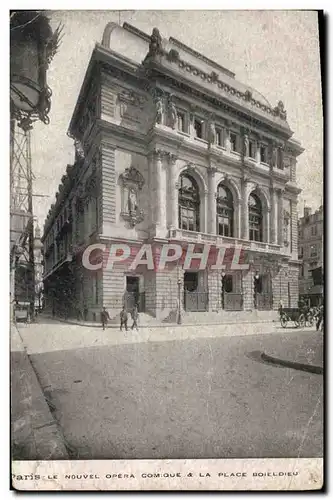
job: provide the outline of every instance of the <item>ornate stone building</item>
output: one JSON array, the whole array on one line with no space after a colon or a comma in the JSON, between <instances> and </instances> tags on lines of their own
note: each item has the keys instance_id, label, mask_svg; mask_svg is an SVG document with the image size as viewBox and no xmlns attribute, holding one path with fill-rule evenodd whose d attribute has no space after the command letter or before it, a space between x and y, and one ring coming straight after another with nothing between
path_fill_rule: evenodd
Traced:
<instances>
[{"instance_id":1,"label":"ornate stone building","mask_svg":"<svg viewBox=\"0 0 333 500\"><path fill-rule=\"evenodd\" d=\"M93 320L104 305L115 318L126 298L132 294L142 310L154 316L170 318L180 303L188 311L276 309L281 299L285 306L297 306L298 297L297 198L300 191L296 185L296 157L304 152L289 126L282 101L274 107L258 92L237 81L233 73L173 38L163 39L156 28L150 36L125 23L122 27L111 22L105 29L102 42L93 51L69 128L76 145L76 159L73 166L68 166L44 227L45 277L45 294L50 307ZM224 244L242 246L249 266L247 271L219 270L210 268L185 270L180 266L169 266L163 273L142 268L130 271L128 264L91 272L82 268L80 248L97 243L128 242L133 248L149 241L157 250L165 242L179 243L185 248L190 244L220 246Z\"/></svg>"}]
</instances>

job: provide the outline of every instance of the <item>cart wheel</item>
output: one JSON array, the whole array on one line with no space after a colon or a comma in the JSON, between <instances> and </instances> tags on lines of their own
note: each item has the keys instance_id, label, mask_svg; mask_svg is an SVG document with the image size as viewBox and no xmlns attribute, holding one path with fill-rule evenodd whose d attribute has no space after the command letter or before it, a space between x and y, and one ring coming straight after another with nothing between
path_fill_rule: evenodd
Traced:
<instances>
[{"instance_id":1,"label":"cart wheel","mask_svg":"<svg viewBox=\"0 0 333 500\"><path fill-rule=\"evenodd\" d=\"M298 321L299 322L299 326L304 327L305 327L305 325L306 323L304 314L301 314Z\"/></svg>"},{"instance_id":2,"label":"cart wheel","mask_svg":"<svg viewBox=\"0 0 333 500\"><path fill-rule=\"evenodd\" d=\"M287 319L285 315L283 315L282 317L281 315L280 322L282 327L285 328L286 328L288 320Z\"/></svg>"}]
</instances>

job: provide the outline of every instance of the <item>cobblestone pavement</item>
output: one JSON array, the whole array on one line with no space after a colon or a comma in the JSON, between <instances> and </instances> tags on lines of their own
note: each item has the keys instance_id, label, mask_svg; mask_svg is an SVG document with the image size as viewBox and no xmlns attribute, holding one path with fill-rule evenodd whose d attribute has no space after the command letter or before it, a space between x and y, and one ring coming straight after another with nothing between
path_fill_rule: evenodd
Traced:
<instances>
[{"instance_id":1,"label":"cobblestone pavement","mask_svg":"<svg viewBox=\"0 0 333 500\"><path fill-rule=\"evenodd\" d=\"M66 440L75 451L74 457L85 459L140 458L204 458L315 457L322 456L322 432L323 422L322 394L323 376L261 363L257 353L262 351L294 357L299 352L316 351L322 339L315 331L278 331L272 326L262 325L263 331L232 325L234 330L210 328L210 333L202 327L189 331L166 329L121 333L114 330L109 331L49 323L42 325L30 325L21 329L32 362L37 372L45 394L55 407L54 416L59 422Z\"/></svg>"}]
</instances>

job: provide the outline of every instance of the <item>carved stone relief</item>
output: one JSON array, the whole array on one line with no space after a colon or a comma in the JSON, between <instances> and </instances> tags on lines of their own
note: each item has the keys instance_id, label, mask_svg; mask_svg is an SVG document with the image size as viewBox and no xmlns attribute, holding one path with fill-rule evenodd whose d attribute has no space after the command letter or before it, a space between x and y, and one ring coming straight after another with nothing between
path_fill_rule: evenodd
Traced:
<instances>
[{"instance_id":1,"label":"carved stone relief","mask_svg":"<svg viewBox=\"0 0 333 500\"><path fill-rule=\"evenodd\" d=\"M146 100L144 97L130 90L124 90L118 94L118 100L120 104L120 116L124 119L133 122L140 123L140 116Z\"/></svg>"},{"instance_id":2,"label":"carved stone relief","mask_svg":"<svg viewBox=\"0 0 333 500\"><path fill-rule=\"evenodd\" d=\"M144 184L144 179L140 172L132 166L126 169L124 173L120 177L122 192L122 204L121 217L125 220L133 227L144 220L144 212L140 207L139 194Z\"/></svg>"},{"instance_id":3,"label":"carved stone relief","mask_svg":"<svg viewBox=\"0 0 333 500\"><path fill-rule=\"evenodd\" d=\"M284 210L283 215L283 235L284 245L285 247L289 246L290 240L289 236L290 230L290 213L286 210Z\"/></svg>"}]
</instances>

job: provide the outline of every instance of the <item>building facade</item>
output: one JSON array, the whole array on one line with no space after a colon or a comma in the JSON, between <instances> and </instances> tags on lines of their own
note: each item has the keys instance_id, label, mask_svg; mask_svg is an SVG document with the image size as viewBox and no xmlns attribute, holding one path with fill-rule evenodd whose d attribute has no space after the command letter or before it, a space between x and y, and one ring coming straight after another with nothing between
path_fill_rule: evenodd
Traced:
<instances>
[{"instance_id":1,"label":"building facade","mask_svg":"<svg viewBox=\"0 0 333 500\"><path fill-rule=\"evenodd\" d=\"M312 306L321 304L323 296L323 284L322 280L323 274L323 252L324 248L323 243L324 222L323 217L323 206L321 206L313 214L310 207L305 207L303 216L298 220L299 248L299 258L301 265L299 279L299 290L300 296L308 300Z\"/></svg>"},{"instance_id":2,"label":"building facade","mask_svg":"<svg viewBox=\"0 0 333 500\"><path fill-rule=\"evenodd\" d=\"M105 29L102 42L95 45L68 131L76 143L75 165L68 165L45 223L43 239L45 260L44 286L47 306L57 313L96 321L104 305L115 319L124 302L134 300L142 311L162 319L171 318L179 306L188 311L277 309L281 300L285 306L297 307L299 266L298 255L297 200L296 169L297 158L303 151L287 123L285 107L281 101L274 107L259 93L237 81L234 74L173 38L163 39L155 27L151 37L126 23L122 27L111 22ZM223 272L209 265L204 269L194 267L186 271L181 264L167 266L163 271L147 269L143 266L131 270L129 263L143 243L151 243L157 256L164 243L176 243L186 249L192 244L198 253L203 245L241 247L248 265L247 270L234 270L227 266ZM93 272L82 267L82 249L93 244L111 245L118 242L131 245L131 255L126 262L120 262L111 269L104 265Z\"/></svg>"}]
</instances>

